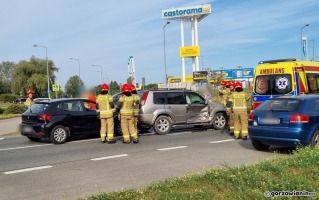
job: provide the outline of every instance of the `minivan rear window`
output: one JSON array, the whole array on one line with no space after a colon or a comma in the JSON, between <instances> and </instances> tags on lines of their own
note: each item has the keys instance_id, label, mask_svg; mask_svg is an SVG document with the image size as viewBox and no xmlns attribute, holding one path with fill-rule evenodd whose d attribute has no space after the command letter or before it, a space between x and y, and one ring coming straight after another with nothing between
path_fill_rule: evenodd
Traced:
<instances>
[{"instance_id":1,"label":"minivan rear window","mask_svg":"<svg viewBox=\"0 0 319 200\"><path fill-rule=\"evenodd\" d=\"M40 113L46 110L46 108L47 110L50 104L39 103L41 104L35 103L37 104L33 104L29 109L27 109L26 113Z\"/></svg>"},{"instance_id":2,"label":"minivan rear window","mask_svg":"<svg viewBox=\"0 0 319 200\"><path fill-rule=\"evenodd\" d=\"M183 93L181 92L168 92L167 95L167 103L170 104L184 104L184 102Z\"/></svg>"},{"instance_id":3,"label":"minivan rear window","mask_svg":"<svg viewBox=\"0 0 319 200\"><path fill-rule=\"evenodd\" d=\"M294 99L274 99L272 100L268 100L266 101L256 108L256 110L265 111L263 110L268 110L282 112L292 112L297 110L301 102L300 100Z\"/></svg>"}]
</instances>

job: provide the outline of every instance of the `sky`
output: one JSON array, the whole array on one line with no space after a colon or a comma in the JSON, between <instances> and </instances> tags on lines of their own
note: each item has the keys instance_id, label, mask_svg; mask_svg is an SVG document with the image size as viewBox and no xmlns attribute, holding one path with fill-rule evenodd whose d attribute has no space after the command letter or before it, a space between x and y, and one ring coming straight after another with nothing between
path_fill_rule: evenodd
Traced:
<instances>
[{"instance_id":1,"label":"sky","mask_svg":"<svg viewBox=\"0 0 319 200\"><path fill-rule=\"evenodd\" d=\"M301 28L306 24L310 24L303 29L303 35L308 35L308 49L309 59L313 58L313 48L315 60L319 60L319 0L313 0L219 0L124 0L120 1L106 0L12 0L1 2L0 25L0 62L7 61L18 62L22 60L29 60L31 56L45 59L45 48L33 48L35 44L47 47L49 57L59 69L56 82L64 86L70 76L79 75L78 62L69 58L78 58L80 62L81 78L88 87L92 87L101 83L100 68L91 65L101 65L104 73L104 82L113 80L123 84L128 77L127 65L129 56L134 56L137 82L141 84L141 79L145 76L146 84L155 83L163 83L165 79L163 37L163 26L167 22L161 18L162 10L202 4L211 4L212 10L211 14L198 23L199 44L201 53L200 68L210 68L215 70L221 67L232 69L241 66L245 68L254 68L259 61L286 58L294 58L301 59ZM172 21L165 28L168 76L178 76L182 75L181 59L178 54L181 43L180 34L180 22ZM190 23L185 23L185 46L191 46L191 34ZM186 59L186 74L191 76L192 70L190 59Z\"/></svg>"}]
</instances>

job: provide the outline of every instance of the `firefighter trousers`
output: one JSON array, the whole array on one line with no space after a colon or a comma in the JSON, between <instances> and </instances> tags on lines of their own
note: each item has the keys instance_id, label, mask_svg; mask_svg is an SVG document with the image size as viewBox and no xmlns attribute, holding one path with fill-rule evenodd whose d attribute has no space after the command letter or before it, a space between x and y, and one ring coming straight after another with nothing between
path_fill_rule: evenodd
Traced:
<instances>
[{"instance_id":1,"label":"firefighter trousers","mask_svg":"<svg viewBox=\"0 0 319 200\"><path fill-rule=\"evenodd\" d=\"M114 139L114 122L113 117L109 117L111 118L102 118L100 119L101 123L101 127L100 131L101 141L105 141L106 137L107 136L107 140L109 141ZM106 134L107 132L107 135Z\"/></svg>"},{"instance_id":2,"label":"firefighter trousers","mask_svg":"<svg viewBox=\"0 0 319 200\"><path fill-rule=\"evenodd\" d=\"M229 121L228 122L229 127L230 129L230 133L234 133L234 115L233 111L228 111L227 113Z\"/></svg>"},{"instance_id":3,"label":"firefighter trousers","mask_svg":"<svg viewBox=\"0 0 319 200\"><path fill-rule=\"evenodd\" d=\"M138 138L134 123L134 117L132 116L125 116L121 115L121 130L122 128L123 138L124 142L130 142L130 134L132 137L134 141L138 140Z\"/></svg>"},{"instance_id":4,"label":"firefighter trousers","mask_svg":"<svg viewBox=\"0 0 319 200\"><path fill-rule=\"evenodd\" d=\"M235 110L233 111L234 121L234 135L235 137L239 137L240 133L240 129L242 137L248 136L248 115L247 110Z\"/></svg>"}]
</instances>

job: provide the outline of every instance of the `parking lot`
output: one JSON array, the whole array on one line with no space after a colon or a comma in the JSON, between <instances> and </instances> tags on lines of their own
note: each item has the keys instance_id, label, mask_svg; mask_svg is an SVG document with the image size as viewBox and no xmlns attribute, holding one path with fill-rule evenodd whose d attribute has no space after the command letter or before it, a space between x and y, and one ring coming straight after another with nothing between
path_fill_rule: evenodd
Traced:
<instances>
[{"instance_id":1,"label":"parking lot","mask_svg":"<svg viewBox=\"0 0 319 200\"><path fill-rule=\"evenodd\" d=\"M39 143L29 141L24 137L11 137L0 140L0 188L0 194L3 199L75 199L95 194L104 191L114 191L126 188L138 188L163 179L179 176L213 167L235 166L254 163L276 156L272 151L264 152L254 150L250 141L235 140L225 131L186 128L173 129L169 135L156 135L152 131L140 136L141 144L123 144L119 142L115 144L101 144L98 138L82 138L71 141L63 145L55 145L45 140ZM277 156L287 156L283 153Z\"/></svg>"}]
</instances>

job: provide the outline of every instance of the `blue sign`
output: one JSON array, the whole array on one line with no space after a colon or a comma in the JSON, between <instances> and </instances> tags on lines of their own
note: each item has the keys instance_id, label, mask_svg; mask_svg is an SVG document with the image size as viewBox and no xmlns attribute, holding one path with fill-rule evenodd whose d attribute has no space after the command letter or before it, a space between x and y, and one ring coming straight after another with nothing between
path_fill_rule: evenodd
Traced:
<instances>
[{"instance_id":1,"label":"blue sign","mask_svg":"<svg viewBox=\"0 0 319 200\"><path fill-rule=\"evenodd\" d=\"M225 79L232 79L233 77L233 73L231 69L229 70L221 70L222 78Z\"/></svg>"},{"instance_id":2,"label":"blue sign","mask_svg":"<svg viewBox=\"0 0 319 200\"><path fill-rule=\"evenodd\" d=\"M51 90L47 90L47 94L51 94Z\"/></svg>"},{"instance_id":3,"label":"blue sign","mask_svg":"<svg viewBox=\"0 0 319 200\"><path fill-rule=\"evenodd\" d=\"M253 78L254 74L254 68L238 68L240 69L235 69L217 70L212 70L212 73L215 78L221 76L222 76L222 79L238 79Z\"/></svg>"},{"instance_id":4,"label":"blue sign","mask_svg":"<svg viewBox=\"0 0 319 200\"><path fill-rule=\"evenodd\" d=\"M245 68L241 69L243 70L243 78L253 78L254 76L254 68Z\"/></svg>"}]
</instances>

